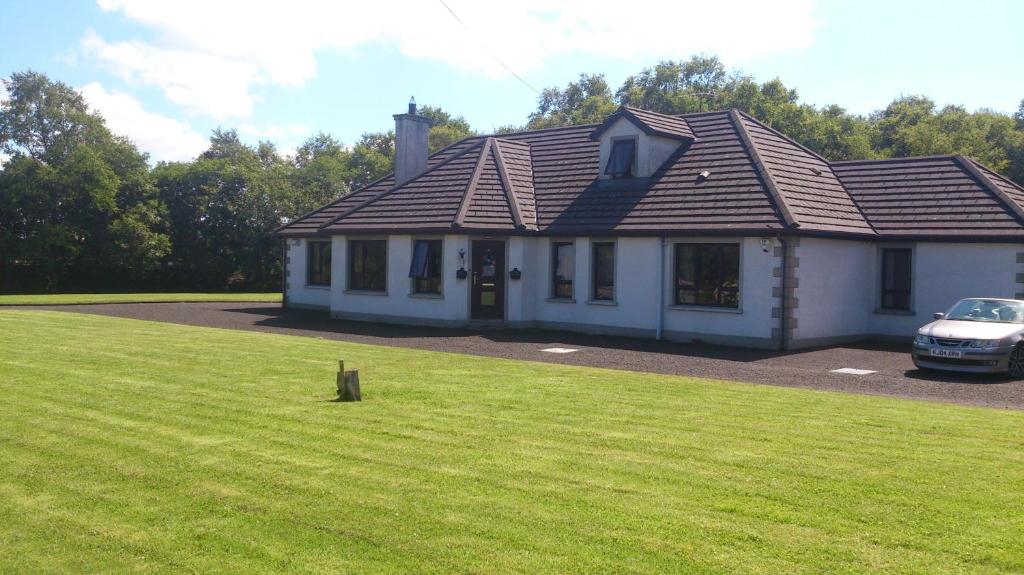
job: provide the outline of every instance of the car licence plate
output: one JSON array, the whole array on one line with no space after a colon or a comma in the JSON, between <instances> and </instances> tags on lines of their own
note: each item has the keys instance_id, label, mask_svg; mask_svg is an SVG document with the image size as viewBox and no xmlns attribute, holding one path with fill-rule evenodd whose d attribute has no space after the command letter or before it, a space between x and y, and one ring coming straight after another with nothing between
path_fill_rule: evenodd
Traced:
<instances>
[{"instance_id":1,"label":"car licence plate","mask_svg":"<svg viewBox=\"0 0 1024 575\"><path fill-rule=\"evenodd\" d=\"M961 359L963 356L963 352L959 350L933 349L929 351L931 356L948 358Z\"/></svg>"}]
</instances>

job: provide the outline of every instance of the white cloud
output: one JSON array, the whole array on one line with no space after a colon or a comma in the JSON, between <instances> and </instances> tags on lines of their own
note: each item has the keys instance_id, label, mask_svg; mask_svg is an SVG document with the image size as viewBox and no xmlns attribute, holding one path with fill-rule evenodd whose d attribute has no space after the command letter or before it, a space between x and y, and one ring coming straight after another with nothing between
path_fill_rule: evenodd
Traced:
<instances>
[{"instance_id":1,"label":"white cloud","mask_svg":"<svg viewBox=\"0 0 1024 575\"><path fill-rule=\"evenodd\" d=\"M110 42L90 31L83 41L83 52L105 64L128 81L161 87L168 98L194 112L219 118L251 116L259 85L300 86L317 74L316 53L323 50L354 52L381 44L395 45L408 57L445 62L458 70L498 78L509 74L487 51L493 52L521 75L528 75L554 56L575 53L605 58L684 58L696 52L716 53L732 65L754 56L807 48L814 42L813 0L794 0L783 4L761 0L723 0L705 3L634 0L624 6L621 0L526 0L522 2L446 0L469 30L458 23L439 1L374 0L369 2L340 2L325 0L271 0L237 1L179 0L175 2L153 2L149 0L97 0L103 11L117 12L155 32L155 39Z\"/></svg>"},{"instance_id":2,"label":"white cloud","mask_svg":"<svg viewBox=\"0 0 1024 575\"><path fill-rule=\"evenodd\" d=\"M258 78L257 69L254 65L202 52L160 48L147 43L136 41L109 43L89 29L82 42L83 52L88 56L98 59L129 84L155 85L161 88L168 99L190 110L219 119L235 116L246 117L252 113L253 99L248 87Z\"/></svg>"},{"instance_id":3,"label":"white cloud","mask_svg":"<svg viewBox=\"0 0 1024 575\"><path fill-rule=\"evenodd\" d=\"M109 128L116 134L128 137L142 150L149 153L154 161L188 161L206 149L208 140L185 123L156 113L147 112L136 98L127 93L107 91L101 84L94 82L81 87L79 91L85 98L92 109L102 114Z\"/></svg>"}]
</instances>

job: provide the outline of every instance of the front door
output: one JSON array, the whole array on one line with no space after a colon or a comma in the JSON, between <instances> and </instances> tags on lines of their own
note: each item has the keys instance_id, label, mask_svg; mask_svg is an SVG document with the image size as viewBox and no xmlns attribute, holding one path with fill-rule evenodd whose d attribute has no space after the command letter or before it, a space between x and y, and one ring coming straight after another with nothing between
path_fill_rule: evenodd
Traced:
<instances>
[{"instance_id":1,"label":"front door","mask_svg":"<svg viewBox=\"0 0 1024 575\"><path fill-rule=\"evenodd\" d=\"M503 241L483 240L473 240L472 245L471 268L472 272L471 319L503 319L504 315L505 259L505 245Z\"/></svg>"}]
</instances>

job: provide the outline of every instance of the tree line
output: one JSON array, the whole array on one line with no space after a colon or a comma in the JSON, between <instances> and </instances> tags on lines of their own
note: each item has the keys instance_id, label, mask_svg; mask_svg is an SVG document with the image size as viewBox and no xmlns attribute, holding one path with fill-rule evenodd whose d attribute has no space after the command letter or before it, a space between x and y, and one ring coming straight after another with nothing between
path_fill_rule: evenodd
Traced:
<instances>
[{"instance_id":1,"label":"tree line","mask_svg":"<svg viewBox=\"0 0 1024 575\"><path fill-rule=\"evenodd\" d=\"M82 96L70 87L34 71L14 73L4 82L9 98L0 105L0 150L9 157L0 170L0 291L183 290L275 290L280 288L281 245L271 232L283 222L317 208L392 171L394 132L366 133L350 147L324 132L308 138L291 156L283 156L271 141L246 146L234 130L213 130L207 149L190 162L161 162L151 167L146 156L131 141L110 132L100 114L90 110ZM435 121L428 142L434 151L472 134L467 121L428 105L420 111Z\"/></svg>"},{"instance_id":2,"label":"tree line","mask_svg":"<svg viewBox=\"0 0 1024 575\"><path fill-rule=\"evenodd\" d=\"M291 155L282 155L272 142L243 143L235 130L213 130L208 148L192 161L149 163L148 157L126 138L110 132L103 119L68 85L31 70L3 79L9 97L0 106L0 151L9 156L0 170L0 291L164 290L274 290L280 287L282 245L271 233L277 226L357 189L391 171L394 154L394 132L365 133L350 146L323 132L310 137ZM1024 184L1024 100L1014 115L984 109L971 112L959 106L941 107L924 96L899 97L882 109L864 117L834 105L819 107L800 102L798 93L776 78L762 84L741 72L729 72L716 57L697 56L685 61L660 63L626 79L614 92L601 74L582 74L564 87L545 88L524 125L499 127L498 133L599 122L622 104L670 114L740 108L831 160L959 153L974 158L1016 181ZM475 133L464 119L427 105L420 111L434 120L429 139L432 152Z\"/></svg>"}]
</instances>

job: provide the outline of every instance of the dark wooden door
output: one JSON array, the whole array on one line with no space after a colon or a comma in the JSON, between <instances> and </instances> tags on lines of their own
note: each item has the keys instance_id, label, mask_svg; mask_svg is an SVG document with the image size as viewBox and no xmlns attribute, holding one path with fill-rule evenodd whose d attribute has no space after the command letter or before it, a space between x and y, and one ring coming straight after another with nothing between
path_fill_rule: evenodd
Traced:
<instances>
[{"instance_id":1,"label":"dark wooden door","mask_svg":"<svg viewBox=\"0 0 1024 575\"><path fill-rule=\"evenodd\" d=\"M504 319L505 267L505 246L503 241L475 240L472 243L471 258L472 281L471 296L471 319Z\"/></svg>"}]
</instances>

